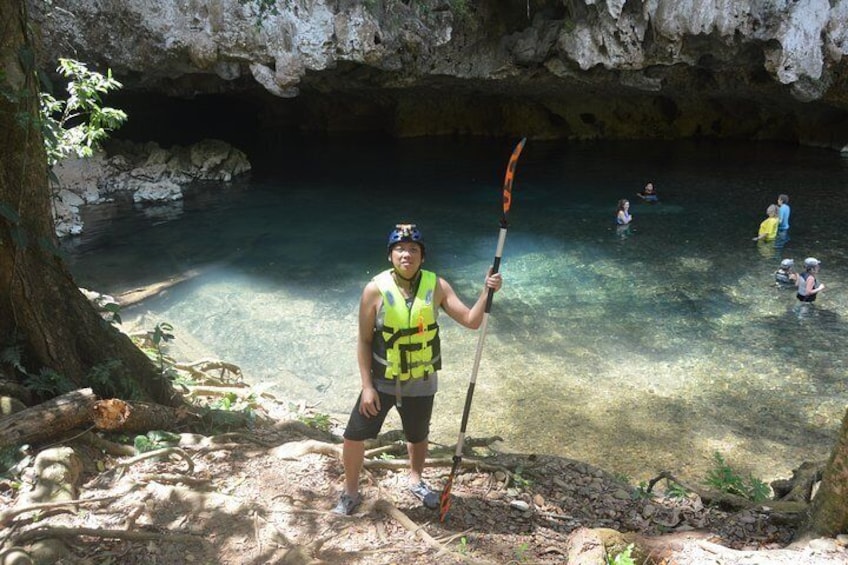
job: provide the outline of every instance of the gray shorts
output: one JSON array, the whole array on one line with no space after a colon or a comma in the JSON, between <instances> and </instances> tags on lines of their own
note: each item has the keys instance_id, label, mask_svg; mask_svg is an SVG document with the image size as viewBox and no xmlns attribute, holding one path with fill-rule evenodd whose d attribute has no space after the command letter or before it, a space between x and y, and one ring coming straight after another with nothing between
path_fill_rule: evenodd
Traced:
<instances>
[{"instance_id":1,"label":"gray shorts","mask_svg":"<svg viewBox=\"0 0 848 565\"><path fill-rule=\"evenodd\" d=\"M402 406L397 409L401 419L404 433L408 442L415 443L425 441L428 437L434 399L434 395L426 396L402 396ZM395 404L396 399L394 395L378 391L381 409L379 413L372 417L363 416L359 411L361 394L352 411L346 428L343 437L348 440L357 441L376 438L380 432L385 419L391 409Z\"/></svg>"}]
</instances>

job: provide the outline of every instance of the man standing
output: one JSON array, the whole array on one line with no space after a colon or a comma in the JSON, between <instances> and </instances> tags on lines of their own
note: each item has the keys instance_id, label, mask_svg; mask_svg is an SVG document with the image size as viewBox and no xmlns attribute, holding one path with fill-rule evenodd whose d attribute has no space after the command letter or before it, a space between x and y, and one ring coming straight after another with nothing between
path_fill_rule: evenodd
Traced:
<instances>
[{"instance_id":1,"label":"man standing","mask_svg":"<svg viewBox=\"0 0 848 565\"><path fill-rule=\"evenodd\" d=\"M781 194L778 198L777 203L779 207L778 214L779 223L778 227L778 231L782 231L784 232L788 230L790 226L789 222L790 214L789 197L785 194Z\"/></svg>"},{"instance_id":2,"label":"man standing","mask_svg":"<svg viewBox=\"0 0 848 565\"><path fill-rule=\"evenodd\" d=\"M789 197L785 194L780 194L777 199L777 203L779 207L778 212L778 227L777 236L775 242L775 246L777 249L781 249L789 242L789 222L790 214Z\"/></svg>"},{"instance_id":3,"label":"man standing","mask_svg":"<svg viewBox=\"0 0 848 565\"><path fill-rule=\"evenodd\" d=\"M389 235L387 249L391 268L377 275L366 285L360 301L357 357L362 389L350 416L344 435L343 455L345 486L334 513L350 515L360 503L359 477L364 458L364 440L377 437L388 413L395 405L401 417L410 464L408 489L427 507L433 509L439 507L439 496L421 478L428 449L429 428L441 361L437 316L440 308L461 325L476 330L482 323L489 288L499 290L502 285L501 274L488 272L481 294L470 309L463 303L447 281L432 272L421 269L425 256L425 247L420 230L413 224L398 224Z\"/></svg>"}]
</instances>

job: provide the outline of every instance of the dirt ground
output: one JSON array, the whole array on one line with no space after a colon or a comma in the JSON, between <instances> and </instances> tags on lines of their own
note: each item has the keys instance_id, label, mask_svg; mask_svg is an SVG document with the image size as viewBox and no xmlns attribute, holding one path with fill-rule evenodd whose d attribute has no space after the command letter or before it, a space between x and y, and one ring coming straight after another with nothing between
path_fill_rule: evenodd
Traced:
<instances>
[{"instance_id":1,"label":"dirt ground","mask_svg":"<svg viewBox=\"0 0 848 565\"><path fill-rule=\"evenodd\" d=\"M81 462L74 498L90 502L24 512L26 493L38 483L32 465L23 470L19 484L10 478L0 481L2 565L31 563L25 551L42 563L85 564L310 564L422 564L437 563L548 564L559 563L604 564L635 541L632 563L845 565L848 561L844 540L823 539L786 549L795 531L787 517L762 507L733 512L704 506L697 495L680 498L664 496L659 482L652 496L584 463L557 457L493 453L482 440L466 458L453 486L453 507L444 523L406 491L404 447L389 434L363 474L364 503L352 517L331 514L342 485L339 437L291 419L271 420L246 431L208 436L182 433L177 446L159 458L115 457L79 438L67 442ZM424 477L435 488L442 488L450 471L450 453L433 453Z\"/></svg>"}]
</instances>

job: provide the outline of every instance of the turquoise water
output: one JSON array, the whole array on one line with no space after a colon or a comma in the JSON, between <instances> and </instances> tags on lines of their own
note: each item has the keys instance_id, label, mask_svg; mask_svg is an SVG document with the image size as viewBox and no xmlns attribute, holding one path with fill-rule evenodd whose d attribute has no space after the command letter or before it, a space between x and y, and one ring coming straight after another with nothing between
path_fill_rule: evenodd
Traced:
<instances>
[{"instance_id":1,"label":"turquoise water","mask_svg":"<svg viewBox=\"0 0 848 565\"><path fill-rule=\"evenodd\" d=\"M702 477L718 450L733 467L766 480L787 476L803 461L827 457L848 402L844 362L848 267L843 211L848 209L848 161L833 152L758 144L548 143L529 141L519 164L503 261L505 287L495 298L467 434L504 437L503 450L552 453L592 463L639 481L666 469L690 478ZM427 266L445 276L467 302L476 297L496 248L503 170L516 139L502 142L434 139L387 142L315 142L254 158L258 167L251 180L229 187L213 186L190 193L178 207L152 211L116 204L87 211L85 234L64 244L79 285L113 294L188 272L188 280L122 313L127 327L151 328L160 320L174 324L176 354L190 359L217 357L241 365L249 382L270 384L278 397L301 399L344 421L360 386L355 357L356 319L360 291L368 279L387 266L384 235L399 221L417 222L428 241ZM443 317L444 369L430 438L448 444L455 442L478 335ZM792 292L775 289L772 274L784 256L799 263L812 254L824 262L820 278L828 287L813 306L802 311ZM751 242L768 206L784 191L792 198L792 236L783 248ZM611 219L618 198L631 198L634 221L628 233L617 233ZM635 195L649 179L654 182L662 203L642 204Z\"/></svg>"}]
</instances>

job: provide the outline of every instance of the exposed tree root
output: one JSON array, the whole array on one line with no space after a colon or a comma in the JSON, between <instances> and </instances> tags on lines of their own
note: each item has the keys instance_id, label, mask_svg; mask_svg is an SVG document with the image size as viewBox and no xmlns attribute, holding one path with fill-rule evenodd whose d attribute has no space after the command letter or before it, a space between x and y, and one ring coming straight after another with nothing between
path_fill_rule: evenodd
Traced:
<instances>
[{"instance_id":1,"label":"exposed tree root","mask_svg":"<svg viewBox=\"0 0 848 565\"><path fill-rule=\"evenodd\" d=\"M230 385L241 382L243 377L241 368L237 365L219 360L204 359L189 363L175 363L174 368L188 372L194 380L207 384L226 384ZM212 377L209 373L216 370L218 373L217 377ZM191 389L200 387L188 387Z\"/></svg>"},{"instance_id":2,"label":"exposed tree root","mask_svg":"<svg viewBox=\"0 0 848 565\"><path fill-rule=\"evenodd\" d=\"M15 543L21 545L42 539L60 537L64 538L82 536L117 539L132 541L150 541L178 543L188 542L192 543L205 541L202 536L188 533L184 534L163 534L155 532L139 531L114 530L94 528L79 528L45 527L31 530L16 536Z\"/></svg>"},{"instance_id":3,"label":"exposed tree root","mask_svg":"<svg viewBox=\"0 0 848 565\"><path fill-rule=\"evenodd\" d=\"M136 455L136 451L134 447L113 442L107 440L102 438L96 434L89 431L79 436L80 440L110 455L118 457L132 456Z\"/></svg>"},{"instance_id":4,"label":"exposed tree root","mask_svg":"<svg viewBox=\"0 0 848 565\"><path fill-rule=\"evenodd\" d=\"M375 502L374 509L380 512L399 523L407 530L423 540L427 546L438 551L438 553L433 559L434 562L438 562L440 556L446 553L451 553L452 556L457 557L467 562L480 565L492 565L491 562L474 559L468 556L451 551L445 544L441 543L427 533L422 525L417 524L387 500L381 498Z\"/></svg>"},{"instance_id":5,"label":"exposed tree root","mask_svg":"<svg viewBox=\"0 0 848 565\"><path fill-rule=\"evenodd\" d=\"M0 527L5 527L17 516L28 512L77 506L113 500L121 497L121 495L110 496L88 499L41 503L37 503L17 508L13 508L0 512Z\"/></svg>"},{"instance_id":6,"label":"exposed tree root","mask_svg":"<svg viewBox=\"0 0 848 565\"><path fill-rule=\"evenodd\" d=\"M310 439L301 441L289 442L271 449L270 452L275 456L282 459L293 460L298 459L307 454L313 453L327 455L332 457L341 458L342 453L342 449L340 445Z\"/></svg>"},{"instance_id":7,"label":"exposed tree root","mask_svg":"<svg viewBox=\"0 0 848 565\"><path fill-rule=\"evenodd\" d=\"M393 519L425 542L428 546L441 552L445 549L442 544L437 541L425 531L422 525L417 524L387 500L381 498L375 502L374 509Z\"/></svg>"},{"instance_id":8,"label":"exposed tree root","mask_svg":"<svg viewBox=\"0 0 848 565\"><path fill-rule=\"evenodd\" d=\"M651 492L656 483L664 479L671 481L698 495L704 504L713 505L726 510L739 510L760 508L783 514L800 514L806 511L809 506L807 503L788 500L772 500L760 502L755 502L740 496L729 493L706 490L683 482L667 471L663 471L656 477L648 482L647 491Z\"/></svg>"},{"instance_id":9,"label":"exposed tree root","mask_svg":"<svg viewBox=\"0 0 848 565\"><path fill-rule=\"evenodd\" d=\"M495 465L478 460L465 458L460 463L460 468L494 472L499 471L504 472L508 477L514 474L507 468L500 465ZM409 461L406 459L395 459L391 460L365 460L364 467L368 469L381 469L396 470L405 468L409 466ZM454 464L452 458L442 457L444 458L429 458L425 460L424 467L450 467Z\"/></svg>"},{"instance_id":10,"label":"exposed tree root","mask_svg":"<svg viewBox=\"0 0 848 565\"><path fill-rule=\"evenodd\" d=\"M134 477L137 483L144 483L155 482L165 484L183 484L191 486L203 486L208 485L211 481L210 479L200 478L177 474L140 474Z\"/></svg>"},{"instance_id":11,"label":"exposed tree root","mask_svg":"<svg viewBox=\"0 0 848 565\"><path fill-rule=\"evenodd\" d=\"M190 456L183 449L172 447L165 448L143 453L137 456L117 464L114 470L119 478L130 466L147 459L163 456L176 455L183 459L187 465L186 474L191 474L194 470L194 464Z\"/></svg>"}]
</instances>

